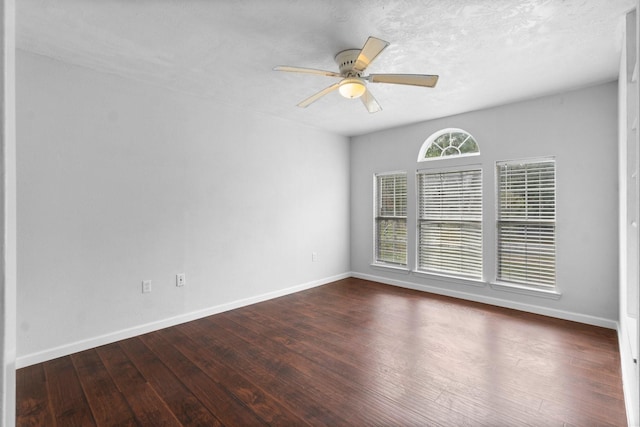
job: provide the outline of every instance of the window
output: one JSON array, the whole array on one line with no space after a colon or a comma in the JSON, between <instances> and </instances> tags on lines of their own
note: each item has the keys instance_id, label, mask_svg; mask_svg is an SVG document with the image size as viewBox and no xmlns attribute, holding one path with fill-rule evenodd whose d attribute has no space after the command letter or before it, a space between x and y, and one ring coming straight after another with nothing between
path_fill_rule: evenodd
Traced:
<instances>
[{"instance_id":1,"label":"window","mask_svg":"<svg viewBox=\"0 0 640 427\"><path fill-rule=\"evenodd\" d=\"M468 278L482 279L482 171L478 169L436 172L418 172L418 271L432 272Z\"/></svg>"},{"instance_id":2,"label":"window","mask_svg":"<svg viewBox=\"0 0 640 427\"><path fill-rule=\"evenodd\" d=\"M433 134L426 140L421 149L418 157L418 161L434 160L443 157L477 155L480 153L478 144L470 134L461 129L452 128L448 128L439 131Z\"/></svg>"},{"instance_id":3,"label":"window","mask_svg":"<svg viewBox=\"0 0 640 427\"><path fill-rule=\"evenodd\" d=\"M510 283L532 285L550 289L555 286L555 163L552 158L533 161L521 162L497 162L498 199L497 214L497 280Z\"/></svg>"},{"instance_id":4,"label":"window","mask_svg":"<svg viewBox=\"0 0 640 427\"><path fill-rule=\"evenodd\" d=\"M380 174L375 176L375 263L390 264L407 266L407 178L406 173L398 173Z\"/></svg>"}]
</instances>

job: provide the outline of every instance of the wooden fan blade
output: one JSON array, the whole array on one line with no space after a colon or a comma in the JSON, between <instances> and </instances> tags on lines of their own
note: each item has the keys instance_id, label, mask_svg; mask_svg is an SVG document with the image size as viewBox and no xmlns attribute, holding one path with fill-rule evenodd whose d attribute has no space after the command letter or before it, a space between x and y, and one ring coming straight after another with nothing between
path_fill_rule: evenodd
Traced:
<instances>
[{"instance_id":1,"label":"wooden fan blade","mask_svg":"<svg viewBox=\"0 0 640 427\"><path fill-rule=\"evenodd\" d=\"M293 72L311 74L327 76L332 77L340 77L342 76L338 73L330 71L316 69L300 67L290 66L277 66L273 68L274 71L278 71Z\"/></svg>"},{"instance_id":2,"label":"wooden fan blade","mask_svg":"<svg viewBox=\"0 0 640 427\"><path fill-rule=\"evenodd\" d=\"M336 83L326 88L304 100L300 102L300 103L296 105L302 108L305 108L323 96L339 88L339 83Z\"/></svg>"},{"instance_id":3,"label":"wooden fan blade","mask_svg":"<svg viewBox=\"0 0 640 427\"><path fill-rule=\"evenodd\" d=\"M377 101L368 89L364 91L364 94L359 98L363 101L362 102L367 109L369 113L373 113L383 110Z\"/></svg>"},{"instance_id":4,"label":"wooden fan blade","mask_svg":"<svg viewBox=\"0 0 640 427\"><path fill-rule=\"evenodd\" d=\"M352 69L355 71L360 72L364 71L375 58L389 45L389 42L373 37L369 37L361 50L359 55Z\"/></svg>"},{"instance_id":5,"label":"wooden fan blade","mask_svg":"<svg viewBox=\"0 0 640 427\"><path fill-rule=\"evenodd\" d=\"M404 74L371 74L366 79L373 83L386 83L418 86L427 87L434 87L439 79L437 75Z\"/></svg>"}]
</instances>

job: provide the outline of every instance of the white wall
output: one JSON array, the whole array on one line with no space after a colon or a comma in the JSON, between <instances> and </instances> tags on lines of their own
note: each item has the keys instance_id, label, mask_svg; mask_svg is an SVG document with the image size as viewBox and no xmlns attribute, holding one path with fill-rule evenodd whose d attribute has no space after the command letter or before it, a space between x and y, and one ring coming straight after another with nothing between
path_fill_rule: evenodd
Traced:
<instances>
[{"instance_id":1,"label":"white wall","mask_svg":"<svg viewBox=\"0 0 640 427\"><path fill-rule=\"evenodd\" d=\"M451 295L614 328L618 317L617 152L617 84L613 82L584 89L374 133L353 138L351 149L351 267L356 276ZM472 134L480 145L481 155L470 160L482 165L484 188L484 285L474 286L457 281L446 281L434 276L428 277L389 271L369 266L373 260L373 202L372 175L377 172L406 170L411 178L418 168L443 167L446 161L416 163L419 148L430 134L447 127L461 128ZM563 295L557 300L496 290L487 284L495 278L495 183L494 170L496 161L536 157L555 156L557 173L557 286ZM415 180L409 178L408 230L416 230ZM409 267L415 268L415 250L409 250ZM415 233L409 231L409 248L415 248Z\"/></svg>"},{"instance_id":2,"label":"white wall","mask_svg":"<svg viewBox=\"0 0 640 427\"><path fill-rule=\"evenodd\" d=\"M123 79L18 51L17 61L18 199L18 362L22 366L206 313L316 284L346 275L349 270L349 139L317 131L268 116L249 115L225 106L224 100L206 100ZM175 274L185 272L188 284L183 288L175 287ZM153 292L141 294L141 280L152 279ZM313 251L318 253L318 262L312 262Z\"/></svg>"},{"instance_id":3,"label":"white wall","mask_svg":"<svg viewBox=\"0 0 640 427\"><path fill-rule=\"evenodd\" d=\"M638 220L639 206L637 174L638 170L638 139L637 124L639 95L637 77L633 78L634 69L637 65L638 41L636 11L628 12L625 24L626 36L623 41L618 87L619 121L619 251L620 255L619 270L619 327L618 331L621 359L621 368L629 425L640 425L640 403L639 398L640 378L637 361L639 349L638 328L638 271L639 267L638 252Z\"/></svg>"},{"instance_id":4,"label":"white wall","mask_svg":"<svg viewBox=\"0 0 640 427\"><path fill-rule=\"evenodd\" d=\"M15 112L15 1L7 0L0 5L0 20L2 29L0 38L1 42L2 59L0 60L1 78L0 92L1 106L0 142L2 147L0 156L2 167L0 193L2 198L0 214L3 226L0 232L2 239L0 269L0 303L2 316L0 322L0 353L3 367L0 371L0 426L15 426L16 386L15 366L16 362L16 135Z\"/></svg>"}]
</instances>

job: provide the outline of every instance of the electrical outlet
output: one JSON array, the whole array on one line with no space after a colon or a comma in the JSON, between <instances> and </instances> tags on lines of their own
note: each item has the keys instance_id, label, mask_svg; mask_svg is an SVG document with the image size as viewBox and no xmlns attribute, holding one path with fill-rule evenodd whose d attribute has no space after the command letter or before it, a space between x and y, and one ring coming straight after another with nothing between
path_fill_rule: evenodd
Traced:
<instances>
[{"instance_id":1,"label":"electrical outlet","mask_svg":"<svg viewBox=\"0 0 640 427\"><path fill-rule=\"evenodd\" d=\"M181 273L176 275L176 285L177 287L181 287L185 285L186 283L186 277L185 273Z\"/></svg>"},{"instance_id":2,"label":"electrical outlet","mask_svg":"<svg viewBox=\"0 0 640 427\"><path fill-rule=\"evenodd\" d=\"M152 290L151 280L143 280L142 285L142 293L150 293Z\"/></svg>"},{"instance_id":3,"label":"electrical outlet","mask_svg":"<svg viewBox=\"0 0 640 427\"><path fill-rule=\"evenodd\" d=\"M316 252L312 252L312 262L318 262L318 253Z\"/></svg>"}]
</instances>

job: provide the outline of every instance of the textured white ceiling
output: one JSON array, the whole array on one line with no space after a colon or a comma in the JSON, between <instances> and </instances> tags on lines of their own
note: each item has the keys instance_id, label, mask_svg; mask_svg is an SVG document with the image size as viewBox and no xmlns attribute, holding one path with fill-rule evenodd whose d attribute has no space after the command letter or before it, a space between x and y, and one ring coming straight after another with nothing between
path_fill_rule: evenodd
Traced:
<instances>
[{"instance_id":1,"label":"textured white ceiling","mask_svg":"<svg viewBox=\"0 0 640 427\"><path fill-rule=\"evenodd\" d=\"M17 2L17 48L78 65L218 100L231 108L242 108L292 120L339 134L355 135L418 121L435 118L617 79L624 14L635 6L635 0L322 0L211 0L121 0L99 1L75 0L21 0ZM275 65L293 65L338 71L332 57L340 50L361 47L370 34L392 43L369 68L366 73L414 73L437 74L441 77L435 89L394 85L370 84L370 89L384 110L370 115L358 100L346 100L335 91L303 110L295 104L336 81L332 78L271 71Z\"/></svg>"}]
</instances>

